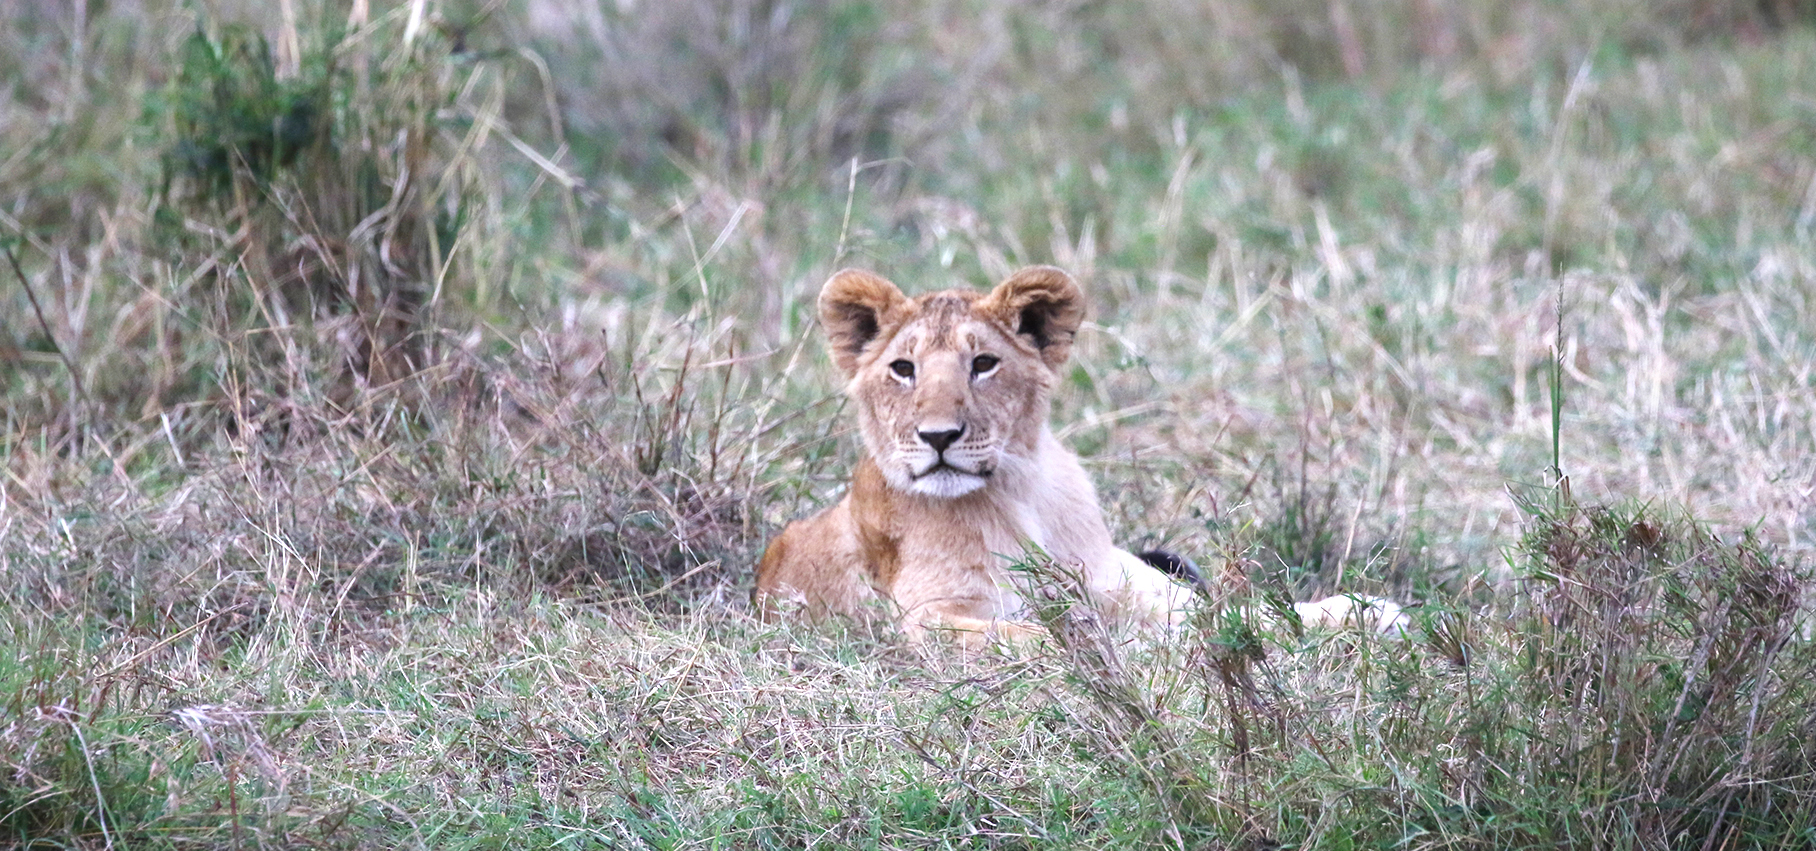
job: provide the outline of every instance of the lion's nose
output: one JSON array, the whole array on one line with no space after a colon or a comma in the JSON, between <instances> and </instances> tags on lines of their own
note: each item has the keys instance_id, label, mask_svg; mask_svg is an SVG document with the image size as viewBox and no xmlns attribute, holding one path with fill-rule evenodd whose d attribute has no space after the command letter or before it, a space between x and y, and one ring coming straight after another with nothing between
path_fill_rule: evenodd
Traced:
<instances>
[{"instance_id":1,"label":"lion's nose","mask_svg":"<svg viewBox=\"0 0 1816 851\"><path fill-rule=\"evenodd\" d=\"M964 426L951 429L939 430L919 430L917 433L921 440L939 452L943 452L960 438L964 432Z\"/></svg>"}]
</instances>

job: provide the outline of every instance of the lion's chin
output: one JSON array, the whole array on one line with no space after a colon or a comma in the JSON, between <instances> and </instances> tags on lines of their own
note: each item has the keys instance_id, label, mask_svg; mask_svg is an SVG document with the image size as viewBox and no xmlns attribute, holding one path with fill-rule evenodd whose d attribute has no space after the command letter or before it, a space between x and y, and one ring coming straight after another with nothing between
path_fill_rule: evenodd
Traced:
<instances>
[{"instance_id":1,"label":"lion's chin","mask_svg":"<svg viewBox=\"0 0 1816 851\"><path fill-rule=\"evenodd\" d=\"M913 477L907 489L912 493L943 499L957 498L981 489L988 480L986 476L962 471L948 466L940 466L926 473Z\"/></svg>"}]
</instances>

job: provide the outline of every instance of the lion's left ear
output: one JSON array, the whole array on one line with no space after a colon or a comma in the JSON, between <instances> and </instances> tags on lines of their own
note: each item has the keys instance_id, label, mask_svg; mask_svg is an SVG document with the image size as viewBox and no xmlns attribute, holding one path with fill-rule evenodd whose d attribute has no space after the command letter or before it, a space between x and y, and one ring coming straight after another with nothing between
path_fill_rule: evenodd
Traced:
<instances>
[{"instance_id":1,"label":"lion's left ear","mask_svg":"<svg viewBox=\"0 0 1816 851\"><path fill-rule=\"evenodd\" d=\"M1042 359L1051 368L1057 370L1068 358L1075 334L1084 317L1085 303L1082 291L1074 279L1063 270L1050 266L1033 266L1016 271L976 304L978 310L999 320L1038 349Z\"/></svg>"}]
</instances>

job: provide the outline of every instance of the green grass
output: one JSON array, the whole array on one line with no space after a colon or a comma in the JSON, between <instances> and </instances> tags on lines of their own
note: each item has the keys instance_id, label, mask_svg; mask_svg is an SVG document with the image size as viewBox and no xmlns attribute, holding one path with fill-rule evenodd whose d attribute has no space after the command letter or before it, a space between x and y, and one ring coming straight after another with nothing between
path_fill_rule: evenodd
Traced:
<instances>
[{"instance_id":1,"label":"green grass","mask_svg":"<svg viewBox=\"0 0 1816 851\"><path fill-rule=\"evenodd\" d=\"M0 844L34 848L1806 847L1816 840L1810 566L1816 547L1816 245L1814 39L1803 4L1457 3L1144 3L1022 9L979 3L468 4L430 0L349 11L315 4L0 8L0 242L19 262L0 272ZM923 658L876 624L762 626L746 610L751 564L783 522L836 500L857 449L811 308L820 283L840 265L872 265L913 291L989 281L1029 262L1059 263L1084 279L1094 309L1056 399L1055 429L1086 458L1121 540L1191 553L1229 596L1173 641L1138 652L1092 652L1088 619L1032 658ZM1236 612L1339 591L1385 594L1417 605L1418 634L1404 646L1330 635L1258 635Z\"/></svg>"}]
</instances>

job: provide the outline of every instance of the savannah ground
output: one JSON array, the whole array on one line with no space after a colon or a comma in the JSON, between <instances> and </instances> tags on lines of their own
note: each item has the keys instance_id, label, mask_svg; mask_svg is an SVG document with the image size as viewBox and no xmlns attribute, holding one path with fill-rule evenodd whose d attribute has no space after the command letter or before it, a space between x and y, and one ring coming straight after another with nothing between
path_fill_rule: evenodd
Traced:
<instances>
[{"instance_id":1,"label":"savannah ground","mask_svg":"<svg viewBox=\"0 0 1816 851\"><path fill-rule=\"evenodd\" d=\"M565 847L1807 848L1816 843L1816 655L1808 614L1816 522L1816 33L1800 0L991 3L760 2L5 3L0 40L0 550L0 843L36 848ZM1055 426L1092 470L1121 541L1190 553L1218 582L1199 624L1150 652L1105 657L1074 612L1043 611L1062 640L1030 658L923 658L878 626L763 626L746 609L751 567L768 535L837 497L857 445L813 323L812 297L834 268L869 265L913 290L989 283L1028 262L1063 265L1084 280L1094 308L1056 397ZM1405 645L1318 634L1256 635L1235 612L1342 589L1421 603Z\"/></svg>"}]
</instances>

